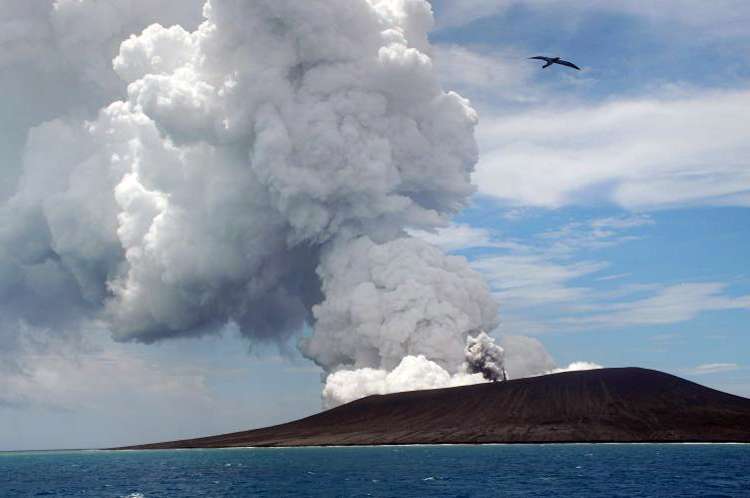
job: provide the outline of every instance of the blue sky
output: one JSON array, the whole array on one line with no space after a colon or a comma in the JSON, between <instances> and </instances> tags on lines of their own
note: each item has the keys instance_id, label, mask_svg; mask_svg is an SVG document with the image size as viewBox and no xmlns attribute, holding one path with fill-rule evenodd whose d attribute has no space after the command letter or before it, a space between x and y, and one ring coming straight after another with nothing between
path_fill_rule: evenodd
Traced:
<instances>
[{"instance_id":1,"label":"blue sky","mask_svg":"<svg viewBox=\"0 0 750 498\"><path fill-rule=\"evenodd\" d=\"M662 369L739 394L750 395L748 319L750 309L747 246L750 230L747 190L747 134L745 126L750 70L750 31L742 27L749 8L738 1L709 6L699 2L673 2L658 10L643 2L476 2L435 1L439 29L433 34L447 79L474 103L482 118L479 134L483 155L475 177L480 193L471 207L434 241L469 257L490 279L503 307L501 332L537 334L560 364L584 358L608 366L636 365ZM562 55L585 68L580 74L563 68L540 70L526 55Z\"/></svg>"},{"instance_id":2,"label":"blue sky","mask_svg":"<svg viewBox=\"0 0 750 498\"><path fill-rule=\"evenodd\" d=\"M482 119L477 133L482 155L474 178L478 191L469 207L444 230L424 236L449 251L466 256L488 280L501 305L502 326L494 334L528 334L541 340L559 365L586 360L606 366L641 366L663 370L733 393L750 396L750 278L747 249L750 238L750 134L747 128L750 86L750 3L740 0L664 0L656 7L647 1L540 0L435 0L434 61L445 85L470 99ZM103 344L85 353L64 345L41 354L43 388L18 383L33 398L38 389L45 401L32 407L0 409L0 449L102 446L240 430L297 418L320 410L320 369L301 357L291 342L287 351L253 350L230 327L220 336L150 345L112 343L106 330L92 335ZM560 55L584 67L580 73L559 66L543 70L529 55Z\"/></svg>"}]
</instances>

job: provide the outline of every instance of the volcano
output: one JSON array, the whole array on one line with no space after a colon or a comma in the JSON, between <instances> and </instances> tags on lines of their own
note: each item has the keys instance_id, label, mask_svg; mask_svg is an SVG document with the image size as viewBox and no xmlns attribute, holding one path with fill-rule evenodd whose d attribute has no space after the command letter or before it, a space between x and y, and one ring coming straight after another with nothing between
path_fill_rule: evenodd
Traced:
<instances>
[{"instance_id":1,"label":"volcano","mask_svg":"<svg viewBox=\"0 0 750 498\"><path fill-rule=\"evenodd\" d=\"M665 373L638 368L617 368L563 373L496 383L372 396L296 421L272 427L209 437L129 447L123 449L150 449L356 445L526 443L625 442L750 442L750 400L711 389Z\"/></svg>"}]
</instances>

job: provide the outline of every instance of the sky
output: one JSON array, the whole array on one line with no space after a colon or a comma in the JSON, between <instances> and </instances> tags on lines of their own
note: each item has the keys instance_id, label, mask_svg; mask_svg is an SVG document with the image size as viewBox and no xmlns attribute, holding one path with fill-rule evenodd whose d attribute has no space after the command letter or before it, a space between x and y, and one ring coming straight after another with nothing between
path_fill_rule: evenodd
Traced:
<instances>
[{"instance_id":1,"label":"sky","mask_svg":"<svg viewBox=\"0 0 750 498\"><path fill-rule=\"evenodd\" d=\"M657 5L644 1L532 0L524 1L434 0L431 58L443 87L461 93L478 112L479 161L472 180L477 190L464 210L437 232L415 231L416 236L464 258L484 277L501 308L494 336L523 335L540 341L558 366L586 360L606 367L637 366L658 369L732 393L750 397L750 279L746 247L750 239L750 132L746 119L750 96L750 4L737 0L711 2L668 0ZM297 350L294 337L285 338L281 347L252 343L236 326L214 326L217 333L148 344L113 341L105 323L90 320L73 338L56 334L54 328L14 336L17 348L4 387L24 395L0 397L0 450L110 446L242 430L289 420L320 411L322 370ZM0 45L20 58L0 60L0 86L16 99L4 99L0 116L3 184L0 199L9 198L18 182L29 128L59 116L90 118L124 89L105 69L71 58L62 69L54 49L84 57L91 41L76 39L75 18L58 17L52 35L46 23L33 24L47 2L9 2ZM197 1L157 7L130 6L134 12L97 11L92 15L117 27L90 35L109 52L101 67L116 56L120 41L146 27L153 19L195 28L200 14ZM561 56L584 68L580 73L559 66L542 70L533 55ZM30 70L24 50L49 56ZM61 31L60 47L48 44Z\"/></svg>"},{"instance_id":2,"label":"sky","mask_svg":"<svg viewBox=\"0 0 750 498\"><path fill-rule=\"evenodd\" d=\"M742 27L750 12L744 2L722 2L720 6L696 2L672 2L674 9L646 2L445 2L435 2L439 29L432 35L443 57L448 80L475 103L482 117L478 134L482 154L475 178L479 191L472 204L440 238L445 246L468 256L489 279L501 304L502 327L539 336L556 359L564 363L581 356L607 366L635 365L665 370L704 384L747 396L750 388L748 321L749 287L745 246L749 236L746 109L750 94L748 90L750 31ZM542 70L523 58L532 55L562 56L579 64L584 71Z\"/></svg>"}]
</instances>

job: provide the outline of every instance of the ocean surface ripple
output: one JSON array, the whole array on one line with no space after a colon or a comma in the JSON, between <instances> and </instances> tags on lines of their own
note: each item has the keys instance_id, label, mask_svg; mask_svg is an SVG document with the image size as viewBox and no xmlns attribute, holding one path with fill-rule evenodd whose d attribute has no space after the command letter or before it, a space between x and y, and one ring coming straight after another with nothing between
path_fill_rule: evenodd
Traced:
<instances>
[{"instance_id":1,"label":"ocean surface ripple","mask_svg":"<svg viewBox=\"0 0 750 498\"><path fill-rule=\"evenodd\" d=\"M0 496L5 498L34 496L63 497L81 496L122 498L292 496L329 497L425 497L545 496L566 497L750 497L750 445L592 445L528 445L337 448L258 449L112 452L102 451L0 453Z\"/></svg>"}]
</instances>

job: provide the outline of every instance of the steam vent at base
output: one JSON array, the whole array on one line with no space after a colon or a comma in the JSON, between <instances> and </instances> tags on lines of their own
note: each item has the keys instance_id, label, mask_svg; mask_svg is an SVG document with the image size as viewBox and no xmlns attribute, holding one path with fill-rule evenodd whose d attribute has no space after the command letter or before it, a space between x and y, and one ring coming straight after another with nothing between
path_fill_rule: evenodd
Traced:
<instances>
[{"instance_id":1,"label":"steam vent at base","mask_svg":"<svg viewBox=\"0 0 750 498\"><path fill-rule=\"evenodd\" d=\"M487 384L368 397L304 419L273 427L204 438L138 446L125 449L148 449L341 445L442 444L590 442L750 442L750 400L713 390L662 372L636 368L622 368L572 372Z\"/></svg>"}]
</instances>

